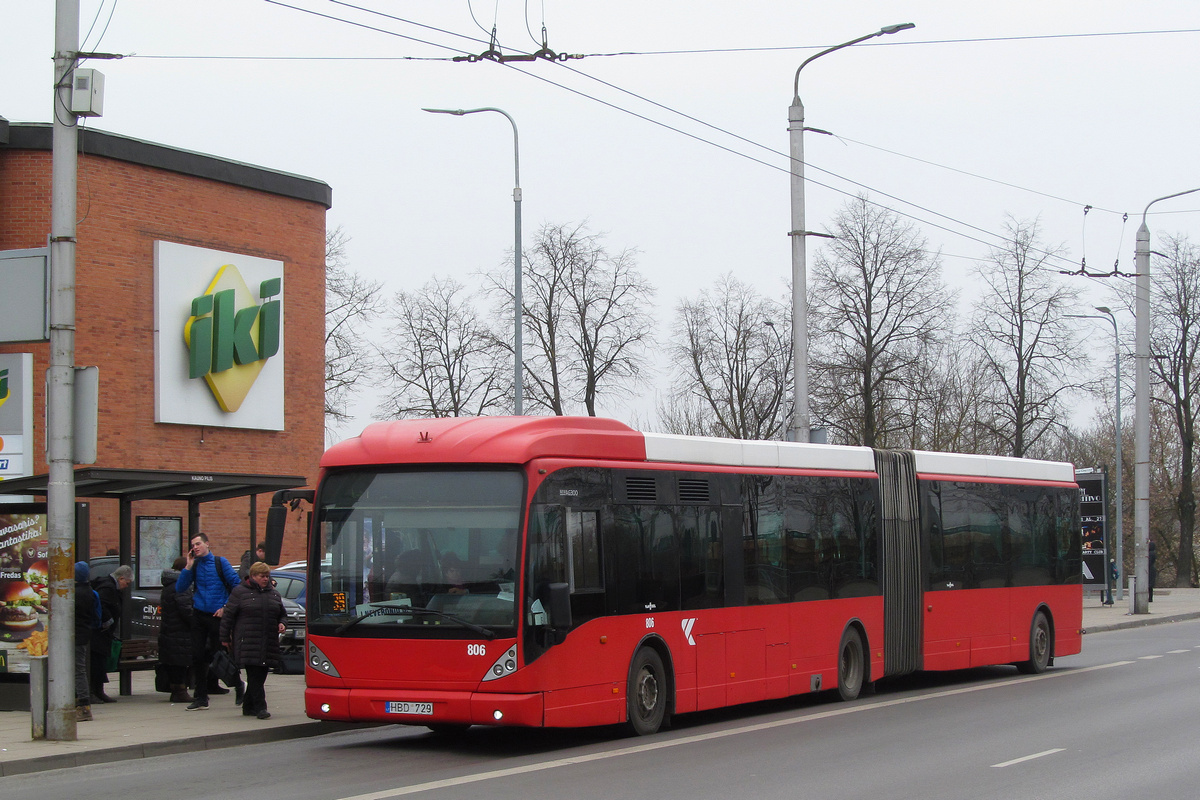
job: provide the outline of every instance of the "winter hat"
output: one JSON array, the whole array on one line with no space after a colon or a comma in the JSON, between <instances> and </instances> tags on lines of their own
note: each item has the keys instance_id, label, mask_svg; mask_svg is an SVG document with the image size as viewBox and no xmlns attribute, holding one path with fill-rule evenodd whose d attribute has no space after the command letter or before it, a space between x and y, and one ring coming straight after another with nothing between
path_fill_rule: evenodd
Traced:
<instances>
[{"instance_id":1,"label":"winter hat","mask_svg":"<svg viewBox=\"0 0 1200 800\"><path fill-rule=\"evenodd\" d=\"M90 572L88 563L84 561L74 563L75 580L78 582L84 582L88 581Z\"/></svg>"}]
</instances>

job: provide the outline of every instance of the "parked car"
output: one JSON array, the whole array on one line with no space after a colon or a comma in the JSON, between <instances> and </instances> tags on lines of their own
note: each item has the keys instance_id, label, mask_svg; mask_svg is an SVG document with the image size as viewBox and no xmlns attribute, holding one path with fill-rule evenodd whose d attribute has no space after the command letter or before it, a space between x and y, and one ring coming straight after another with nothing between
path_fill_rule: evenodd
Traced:
<instances>
[{"instance_id":1,"label":"parked car","mask_svg":"<svg viewBox=\"0 0 1200 800\"><path fill-rule=\"evenodd\" d=\"M306 638L306 612L304 606L284 596L283 603L286 614L285 624L286 628L284 632L280 634L280 646L283 663L282 668L276 671L282 674L300 674L304 672Z\"/></svg>"},{"instance_id":2,"label":"parked car","mask_svg":"<svg viewBox=\"0 0 1200 800\"><path fill-rule=\"evenodd\" d=\"M286 674L298 674L304 671L306 637L305 632L307 587L307 574L303 571L278 569L270 571L271 577L284 602L285 608L288 612L288 619L284 622L288 629L280 637L281 650L284 660L284 668L280 671ZM322 575L322 585L325 591L331 591L331 575Z\"/></svg>"},{"instance_id":3,"label":"parked car","mask_svg":"<svg viewBox=\"0 0 1200 800\"><path fill-rule=\"evenodd\" d=\"M284 598L290 599L306 607L307 589L307 573L303 571L286 570L282 569L271 570L271 576L275 583L277 589ZM332 577L328 574L322 574L322 592L332 591L331 585Z\"/></svg>"},{"instance_id":4,"label":"parked car","mask_svg":"<svg viewBox=\"0 0 1200 800\"><path fill-rule=\"evenodd\" d=\"M287 617L285 621L286 630L280 636L281 651L284 657L283 674L303 673L305 637L306 614L303 602L306 577L304 573L289 573L282 587L278 585ZM130 630L122 635L126 638L144 638L156 640L161 626L161 573L154 587L138 588L136 582L131 588ZM121 564L118 556L99 556L89 560L90 578L95 578L109 575ZM131 564L137 577L137 564L135 558ZM283 593L284 588L293 594L292 598ZM298 603L294 596L298 590L300 599Z\"/></svg>"},{"instance_id":5,"label":"parked car","mask_svg":"<svg viewBox=\"0 0 1200 800\"><path fill-rule=\"evenodd\" d=\"M135 580L130 589L131 606L130 611L130 630L122 633L123 638L148 638L156 640L161 624L161 610L160 606L161 588L161 574L153 581L153 585L139 588L137 584L138 571L136 557L130 563L134 571ZM90 580L110 575L120 564L119 556L105 556L88 559Z\"/></svg>"}]
</instances>

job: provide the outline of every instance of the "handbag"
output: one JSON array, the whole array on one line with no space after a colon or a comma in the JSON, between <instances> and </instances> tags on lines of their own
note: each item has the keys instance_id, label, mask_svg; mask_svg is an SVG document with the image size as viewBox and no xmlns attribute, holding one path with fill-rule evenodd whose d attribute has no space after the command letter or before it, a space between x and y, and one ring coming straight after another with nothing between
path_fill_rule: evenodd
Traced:
<instances>
[{"instance_id":1,"label":"handbag","mask_svg":"<svg viewBox=\"0 0 1200 800\"><path fill-rule=\"evenodd\" d=\"M170 693L171 689L169 677L167 673L167 666L158 663L155 668L155 692Z\"/></svg>"},{"instance_id":2,"label":"handbag","mask_svg":"<svg viewBox=\"0 0 1200 800\"><path fill-rule=\"evenodd\" d=\"M214 654L209 665L210 672L222 681L231 685L237 682L239 668L228 653L223 649L217 649Z\"/></svg>"},{"instance_id":3,"label":"handbag","mask_svg":"<svg viewBox=\"0 0 1200 800\"><path fill-rule=\"evenodd\" d=\"M111 643L110 649L105 662L105 672L114 672L118 671L120 657L122 649L122 640L114 638Z\"/></svg>"}]
</instances>

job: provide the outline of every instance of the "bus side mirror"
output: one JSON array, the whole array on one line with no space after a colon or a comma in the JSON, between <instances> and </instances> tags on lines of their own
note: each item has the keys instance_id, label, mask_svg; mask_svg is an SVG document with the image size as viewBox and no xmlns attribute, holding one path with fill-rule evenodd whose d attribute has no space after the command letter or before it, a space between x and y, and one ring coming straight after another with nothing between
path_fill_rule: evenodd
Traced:
<instances>
[{"instance_id":1,"label":"bus side mirror","mask_svg":"<svg viewBox=\"0 0 1200 800\"><path fill-rule=\"evenodd\" d=\"M265 536L266 564L280 564L280 559L287 516L287 507L282 505L273 505L268 508L267 515Z\"/></svg>"},{"instance_id":2,"label":"bus side mirror","mask_svg":"<svg viewBox=\"0 0 1200 800\"><path fill-rule=\"evenodd\" d=\"M290 501L293 510L298 507L299 501L313 502L315 494L313 490L281 490L274 493L267 514L265 537L265 551L266 563L277 565L280 561L288 510L287 505Z\"/></svg>"},{"instance_id":3,"label":"bus side mirror","mask_svg":"<svg viewBox=\"0 0 1200 800\"><path fill-rule=\"evenodd\" d=\"M572 617L570 603L570 588L568 583L550 583L541 585L534 605L532 621L544 627L550 644L560 644L564 641L572 626Z\"/></svg>"},{"instance_id":4,"label":"bus side mirror","mask_svg":"<svg viewBox=\"0 0 1200 800\"><path fill-rule=\"evenodd\" d=\"M572 627L572 616L570 602L570 588L568 583L549 583L546 588L546 598L544 603L548 611L554 642L561 645Z\"/></svg>"}]
</instances>

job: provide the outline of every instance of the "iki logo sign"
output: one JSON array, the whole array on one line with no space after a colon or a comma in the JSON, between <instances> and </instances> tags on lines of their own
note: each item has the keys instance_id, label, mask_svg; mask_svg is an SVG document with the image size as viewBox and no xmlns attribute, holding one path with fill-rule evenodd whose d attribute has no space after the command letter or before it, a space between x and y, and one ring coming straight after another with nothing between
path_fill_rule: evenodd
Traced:
<instances>
[{"instance_id":1,"label":"iki logo sign","mask_svg":"<svg viewBox=\"0 0 1200 800\"><path fill-rule=\"evenodd\" d=\"M189 378L204 378L222 409L227 412L237 412L266 362L278 352L280 344L280 277L260 282L257 303L236 265L228 264L221 267L203 295L192 299L190 317L184 326L184 338L189 350Z\"/></svg>"},{"instance_id":2,"label":"iki logo sign","mask_svg":"<svg viewBox=\"0 0 1200 800\"><path fill-rule=\"evenodd\" d=\"M155 273L155 421L161 423L284 431L284 386L287 328L284 310L284 263L279 260L161 241L154 242Z\"/></svg>"},{"instance_id":3,"label":"iki logo sign","mask_svg":"<svg viewBox=\"0 0 1200 800\"><path fill-rule=\"evenodd\" d=\"M10 394L9 385L9 373L8 369L0 369L0 406L3 406L5 402L9 399Z\"/></svg>"}]
</instances>

